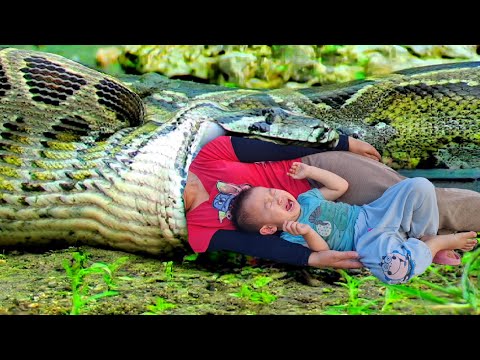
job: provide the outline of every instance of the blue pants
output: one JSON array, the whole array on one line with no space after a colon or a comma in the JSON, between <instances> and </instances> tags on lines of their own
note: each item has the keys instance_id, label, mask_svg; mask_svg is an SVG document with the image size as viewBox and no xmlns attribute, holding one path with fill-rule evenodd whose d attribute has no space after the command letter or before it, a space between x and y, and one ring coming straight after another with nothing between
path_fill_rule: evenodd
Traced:
<instances>
[{"instance_id":1,"label":"blue pants","mask_svg":"<svg viewBox=\"0 0 480 360\"><path fill-rule=\"evenodd\" d=\"M408 178L388 188L380 198L363 206L355 225L354 247L360 256L360 260L377 278L386 283L400 283L407 282L411 277L423 273L432 261L432 255L428 246L417 238L427 235L436 235L439 227L439 215L435 190L433 184L425 178Z\"/></svg>"}]
</instances>

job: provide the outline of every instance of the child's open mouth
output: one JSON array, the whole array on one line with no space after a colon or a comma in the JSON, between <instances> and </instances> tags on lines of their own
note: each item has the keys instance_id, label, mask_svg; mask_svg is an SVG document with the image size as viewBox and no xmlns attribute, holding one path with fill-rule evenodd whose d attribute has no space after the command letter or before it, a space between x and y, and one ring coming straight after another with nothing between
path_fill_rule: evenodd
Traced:
<instances>
[{"instance_id":1,"label":"child's open mouth","mask_svg":"<svg viewBox=\"0 0 480 360\"><path fill-rule=\"evenodd\" d=\"M293 207L293 201L289 200L288 199L285 207L287 211L290 211Z\"/></svg>"}]
</instances>

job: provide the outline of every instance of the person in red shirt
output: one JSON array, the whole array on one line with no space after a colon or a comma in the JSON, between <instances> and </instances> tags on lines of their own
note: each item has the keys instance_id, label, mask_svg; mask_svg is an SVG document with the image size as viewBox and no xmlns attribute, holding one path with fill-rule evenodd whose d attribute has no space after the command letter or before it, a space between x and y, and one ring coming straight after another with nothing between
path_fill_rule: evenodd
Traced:
<instances>
[{"instance_id":1,"label":"person in red shirt","mask_svg":"<svg viewBox=\"0 0 480 360\"><path fill-rule=\"evenodd\" d=\"M350 185L349 190L338 201L361 205L375 200L390 186L405 178L387 166L379 162L381 156L373 146L357 139L341 134L335 143L324 143L315 148L280 145L259 140L230 136L220 136L209 142L201 149L190 165L183 197L186 211L189 244L195 252L226 250L283 263L302 266L345 268L358 268L362 266L355 251L342 252L333 250L318 252L312 251L306 247L283 240L276 234L267 236L251 233L246 233L236 230L231 220L230 207L237 194L244 188L250 186L260 186L283 189L291 193L296 197L301 193L321 185L309 180L293 180L287 173L292 163L299 161L331 171L346 179ZM440 228L455 230L471 229L480 232L480 216L463 216L480 213L480 193L461 189L446 189L436 188L440 214Z\"/></svg>"}]
</instances>

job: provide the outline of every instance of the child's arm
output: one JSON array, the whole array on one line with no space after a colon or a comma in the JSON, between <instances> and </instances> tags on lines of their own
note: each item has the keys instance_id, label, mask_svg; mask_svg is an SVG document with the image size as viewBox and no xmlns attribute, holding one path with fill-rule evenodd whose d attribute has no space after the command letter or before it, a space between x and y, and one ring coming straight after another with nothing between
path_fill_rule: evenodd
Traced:
<instances>
[{"instance_id":1,"label":"child's arm","mask_svg":"<svg viewBox=\"0 0 480 360\"><path fill-rule=\"evenodd\" d=\"M302 235L306 241L310 249L314 251L318 251L329 250L329 247L326 241L315 231L307 224L299 223L295 221L290 221L286 220L283 225L283 230L293 235Z\"/></svg>"},{"instance_id":2,"label":"child's arm","mask_svg":"<svg viewBox=\"0 0 480 360\"><path fill-rule=\"evenodd\" d=\"M319 182L324 185L324 186L319 189L323 195L327 200L336 200L345 193L348 189L349 184L345 179L327 170L312 166L299 162L294 162L289 171L288 175L295 179L300 179L309 178Z\"/></svg>"}]
</instances>

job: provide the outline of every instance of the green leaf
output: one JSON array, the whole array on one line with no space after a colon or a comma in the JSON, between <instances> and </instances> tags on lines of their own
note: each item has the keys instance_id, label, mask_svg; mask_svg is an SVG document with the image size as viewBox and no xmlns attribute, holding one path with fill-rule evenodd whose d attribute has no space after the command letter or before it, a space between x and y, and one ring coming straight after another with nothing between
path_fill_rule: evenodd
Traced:
<instances>
[{"instance_id":1,"label":"green leaf","mask_svg":"<svg viewBox=\"0 0 480 360\"><path fill-rule=\"evenodd\" d=\"M366 73L363 71L359 71L354 74L355 81L356 80L362 80L366 78Z\"/></svg>"},{"instance_id":2,"label":"green leaf","mask_svg":"<svg viewBox=\"0 0 480 360\"><path fill-rule=\"evenodd\" d=\"M415 296L420 298L426 300L441 304L445 304L449 303L449 300L438 297L426 292L416 289L411 288L403 285L386 285L387 287L391 287L396 290L403 292L407 294Z\"/></svg>"},{"instance_id":3,"label":"green leaf","mask_svg":"<svg viewBox=\"0 0 480 360\"><path fill-rule=\"evenodd\" d=\"M421 284L426 285L433 289L452 295L457 297L461 297L463 292L459 289L455 287L447 287L438 285L419 278L418 277L415 281Z\"/></svg>"},{"instance_id":4,"label":"green leaf","mask_svg":"<svg viewBox=\"0 0 480 360\"><path fill-rule=\"evenodd\" d=\"M254 288L259 288L264 286L271 282L273 280L271 277L265 276L259 276L254 279L253 284L252 284Z\"/></svg>"},{"instance_id":5,"label":"green leaf","mask_svg":"<svg viewBox=\"0 0 480 360\"><path fill-rule=\"evenodd\" d=\"M238 86L238 84L231 82L227 82L223 83L223 86L231 88L237 88Z\"/></svg>"},{"instance_id":6,"label":"green leaf","mask_svg":"<svg viewBox=\"0 0 480 360\"><path fill-rule=\"evenodd\" d=\"M172 308L176 307L176 305L172 303L167 302L164 298L160 297L159 296L156 300L156 304L154 305L149 305L148 304L147 309L151 311L143 313L145 315L157 315L162 312L170 308Z\"/></svg>"},{"instance_id":7,"label":"green leaf","mask_svg":"<svg viewBox=\"0 0 480 360\"><path fill-rule=\"evenodd\" d=\"M104 291L104 292L97 294L91 296L87 298L88 299L84 302L89 302L97 299L109 296L114 296L118 295L118 291Z\"/></svg>"},{"instance_id":8,"label":"green leaf","mask_svg":"<svg viewBox=\"0 0 480 360\"><path fill-rule=\"evenodd\" d=\"M117 277L117 279L122 280L130 281L131 280L135 280L135 278L134 277L124 276L119 276L121 277Z\"/></svg>"},{"instance_id":9,"label":"green leaf","mask_svg":"<svg viewBox=\"0 0 480 360\"><path fill-rule=\"evenodd\" d=\"M183 257L183 261L194 261L198 258L199 254L198 253L194 253L194 254L187 255Z\"/></svg>"}]
</instances>

